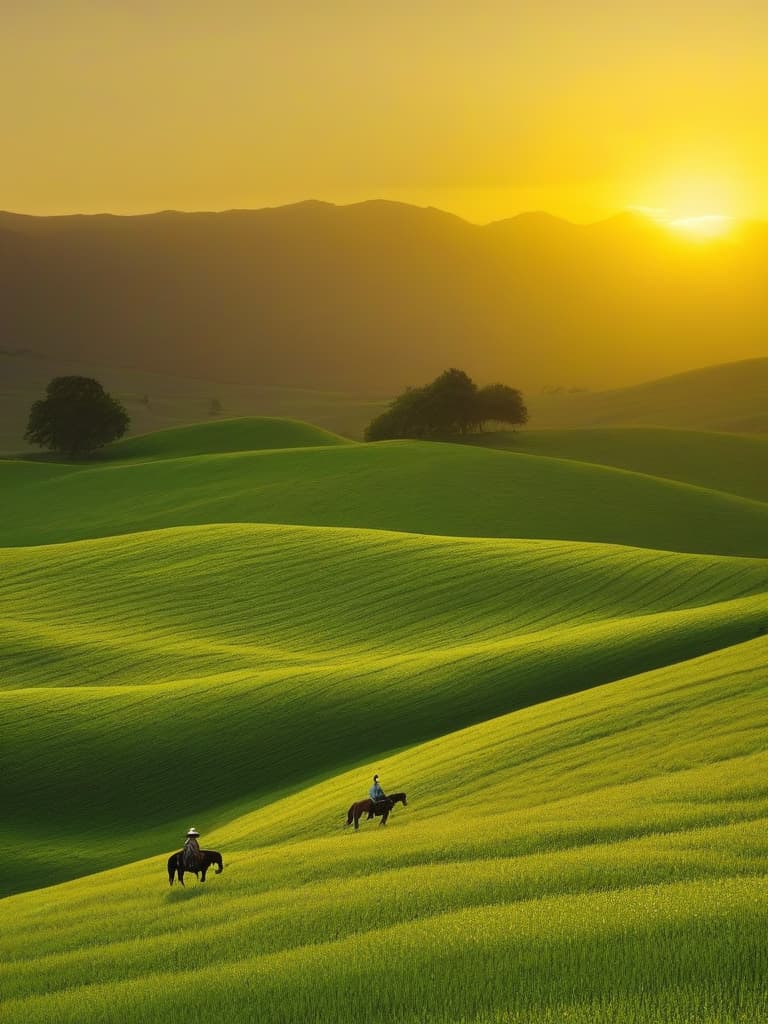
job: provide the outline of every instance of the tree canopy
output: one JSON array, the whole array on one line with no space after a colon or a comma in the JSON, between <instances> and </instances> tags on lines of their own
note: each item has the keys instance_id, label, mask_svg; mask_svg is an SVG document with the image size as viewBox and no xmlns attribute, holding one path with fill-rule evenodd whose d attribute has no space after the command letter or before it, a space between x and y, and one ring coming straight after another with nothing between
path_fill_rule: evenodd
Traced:
<instances>
[{"instance_id":1,"label":"tree canopy","mask_svg":"<svg viewBox=\"0 0 768 1024\"><path fill-rule=\"evenodd\" d=\"M82 457L124 435L131 421L124 407L107 393L99 382L92 378L77 376L52 378L46 389L46 398L36 401L31 407L25 439L33 443L75 458Z\"/></svg>"},{"instance_id":2,"label":"tree canopy","mask_svg":"<svg viewBox=\"0 0 768 1024\"><path fill-rule=\"evenodd\" d=\"M445 371L429 384L418 388L409 387L393 400L388 408L367 426L364 438L369 441L403 438L436 438L482 430L484 423L492 422L521 425L527 422L528 414L520 391L500 382L479 388L464 371L452 368Z\"/></svg>"}]
</instances>

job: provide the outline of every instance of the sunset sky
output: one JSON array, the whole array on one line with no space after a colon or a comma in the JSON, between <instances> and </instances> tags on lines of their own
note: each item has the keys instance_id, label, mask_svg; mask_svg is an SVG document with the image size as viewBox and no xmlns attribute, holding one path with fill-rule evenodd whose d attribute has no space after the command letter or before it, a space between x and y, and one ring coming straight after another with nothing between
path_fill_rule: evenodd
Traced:
<instances>
[{"instance_id":1,"label":"sunset sky","mask_svg":"<svg viewBox=\"0 0 768 1024\"><path fill-rule=\"evenodd\" d=\"M768 91L768 4L747 0L617 2L613 0L478 0L471 4L440 0L394 0L379 4L332 0L3 0L0 15L0 88L4 145L0 169L0 208L39 214L105 211L132 213L163 209L215 209L276 205L312 197L342 203L377 197L442 207L479 223L538 208L579 221L594 220L630 206L658 209L671 219L715 215L768 218L768 135L764 126Z\"/></svg>"}]
</instances>

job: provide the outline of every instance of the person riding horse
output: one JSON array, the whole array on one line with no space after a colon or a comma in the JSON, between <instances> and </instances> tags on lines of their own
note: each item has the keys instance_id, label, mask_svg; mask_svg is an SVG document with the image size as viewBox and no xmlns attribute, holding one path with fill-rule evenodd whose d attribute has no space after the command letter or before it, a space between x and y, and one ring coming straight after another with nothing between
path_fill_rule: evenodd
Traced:
<instances>
[{"instance_id":1,"label":"person riding horse","mask_svg":"<svg viewBox=\"0 0 768 1024\"><path fill-rule=\"evenodd\" d=\"M379 782L379 777L377 773L373 778L373 783L369 790L369 797L375 804L379 803L387 798Z\"/></svg>"},{"instance_id":2,"label":"person riding horse","mask_svg":"<svg viewBox=\"0 0 768 1024\"><path fill-rule=\"evenodd\" d=\"M198 840L199 836L199 832L192 826L187 833L182 853L183 866L186 871L195 871L202 862L203 858Z\"/></svg>"}]
</instances>

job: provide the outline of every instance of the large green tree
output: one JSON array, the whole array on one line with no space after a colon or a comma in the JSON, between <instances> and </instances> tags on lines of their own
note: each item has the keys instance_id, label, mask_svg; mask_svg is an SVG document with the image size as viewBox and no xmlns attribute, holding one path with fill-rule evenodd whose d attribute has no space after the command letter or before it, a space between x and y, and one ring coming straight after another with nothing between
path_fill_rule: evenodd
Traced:
<instances>
[{"instance_id":1,"label":"large green tree","mask_svg":"<svg viewBox=\"0 0 768 1024\"><path fill-rule=\"evenodd\" d=\"M393 400L388 408L371 422L365 430L365 441L375 441L402 438L421 438L428 434L429 409L430 399L427 388L408 388Z\"/></svg>"},{"instance_id":2,"label":"large green tree","mask_svg":"<svg viewBox=\"0 0 768 1024\"><path fill-rule=\"evenodd\" d=\"M403 438L449 437L481 429L484 422L493 421L514 425L526 423L528 416L520 391L503 384L493 384L479 389L464 371L452 368L445 371L429 384L419 388L408 388L391 402L389 407L369 424L365 432L365 440L370 441Z\"/></svg>"},{"instance_id":3,"label":"large green tree","mask_svg":"<svg viewBox=\"0 0 768 1024\"><path fill-rule=\"evenodd\" d=\"M46 398L36 401L31 407L25 439L31 442L74 458L84 457L96 449L122 436L129 426L130 419L124 407L107 393L99 382L92 378L77 376L53 378L46 388Z\"/></svg>"},{"instance_id":4,"label":"large green tree","mask_svg":"<svg viewBox=\"0 0 768 1024\"><path fill-rule=\"evenodd\" d=\"M520 391L507 385L497 383L482 387L477 394L477 399L480 424L490 421L504 423L512 425L521 425L526 423L528 419L528 413Z\"/></svg>"}]
</instances>

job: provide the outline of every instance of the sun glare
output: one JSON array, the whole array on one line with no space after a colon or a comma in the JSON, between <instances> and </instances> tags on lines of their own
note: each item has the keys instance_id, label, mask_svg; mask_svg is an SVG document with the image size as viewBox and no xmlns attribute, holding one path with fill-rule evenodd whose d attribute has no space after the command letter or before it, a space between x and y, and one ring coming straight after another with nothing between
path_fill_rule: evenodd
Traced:
<instances>
[{"instance_id":1,"label":"sun glare","mask_svg":"<svg viewBox=\"0 0 768 1024\"><path fill-rule=\"evenodd\" d=\"M707 215L683 217L666 220L665 222L669 228L686 234L692 237L704 239L723 237L729 232L733 225L733 218L719 214L707 214Z\"/></svg>"}]
</instances>

